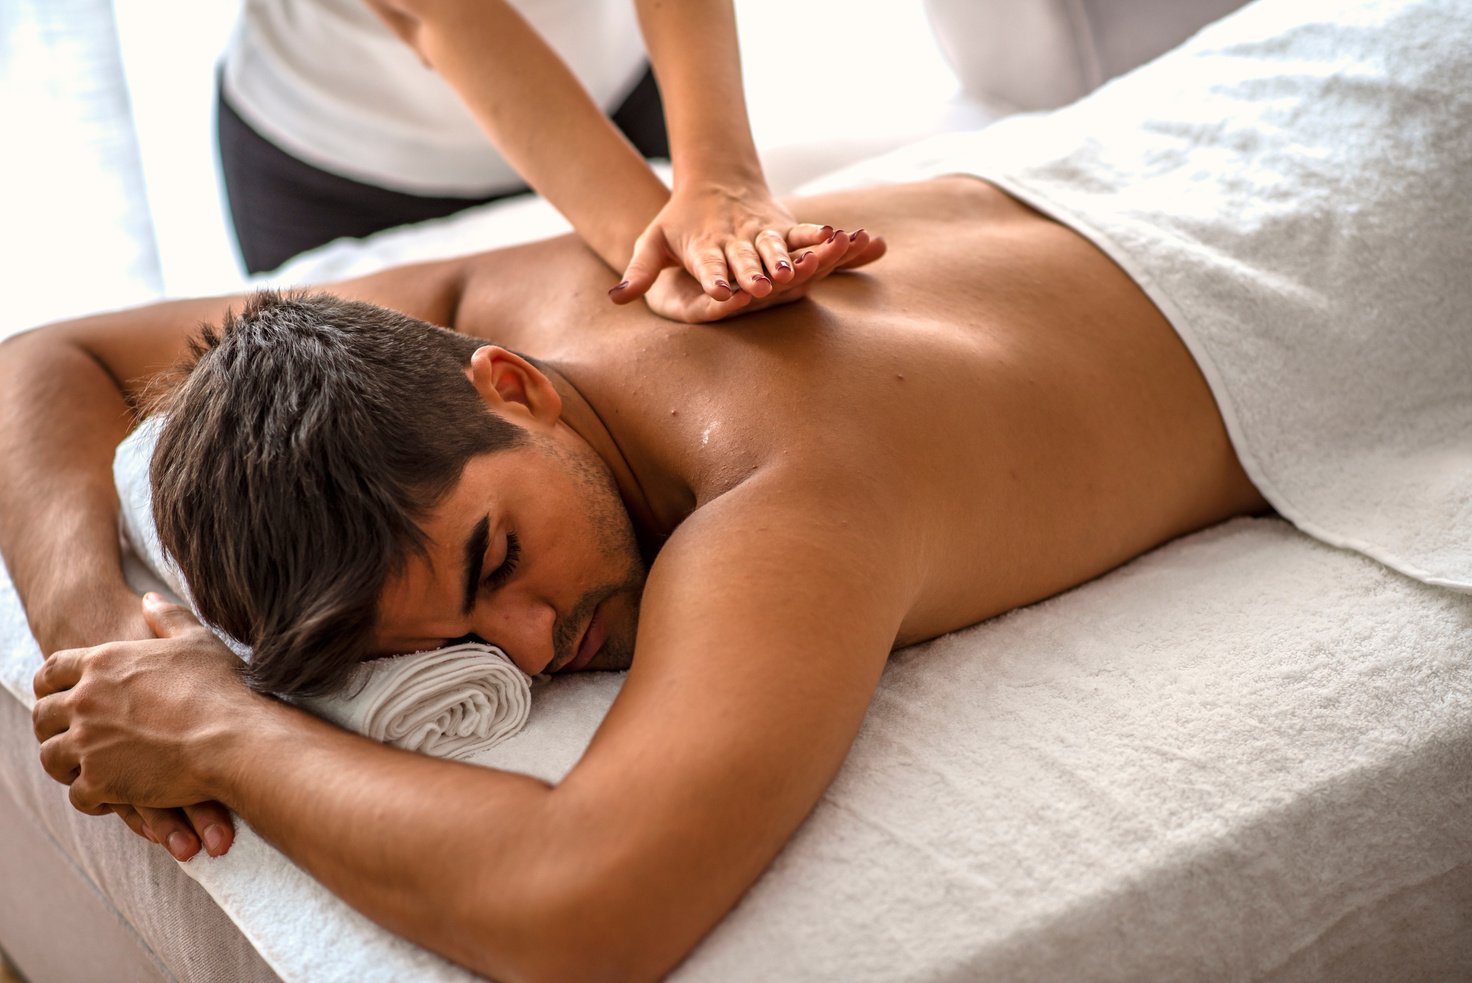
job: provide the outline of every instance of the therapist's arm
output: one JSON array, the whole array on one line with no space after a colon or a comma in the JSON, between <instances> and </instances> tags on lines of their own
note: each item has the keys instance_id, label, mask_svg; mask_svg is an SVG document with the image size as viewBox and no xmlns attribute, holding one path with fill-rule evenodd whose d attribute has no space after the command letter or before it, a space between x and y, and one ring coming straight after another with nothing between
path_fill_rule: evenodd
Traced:
<instances>
[{"instance_id":1,"label":"therapist's arm","mask_svg":"<svg viewBox=\"0 0 1472 983\"><path fill-rule=\"evenodd\" d=\"M731 4L696 0L660 4L640 3L640 15L667 108L677 184L674 197L585 91L567 65L505 0L365 0L383 20L455 89L499 151L534 189L556 206L611 270L624 272L624 279L609 294L621 304L645 296L664 267L684 267L712 300L729 306L706 305L696 320L744 309L752 298L773 297L796 278L794 249L820 244L833 230L796 220L768 192L748 129ZM650 303L658 313L685 320L685 303L671 299L668 279Z\"/></svg>"},{"instance_id":2,"label":"therapist's arm","mask_svg":"<svg viewBox=\"0 0 1472 983\"><path fill-rule=\"evenodd\" d=\"M630 301L650 287L662 267L682 264L713 298L725 297L728 283L761 297L793 277L792 256L832 235L834 229L800 224L771 194L752 138L744 93L732 0L636 0L641 27L663 98L675 181L671 199L641 235L625 278L629 285L613 295L618 302Z\"/></svg>"}]
</instances>

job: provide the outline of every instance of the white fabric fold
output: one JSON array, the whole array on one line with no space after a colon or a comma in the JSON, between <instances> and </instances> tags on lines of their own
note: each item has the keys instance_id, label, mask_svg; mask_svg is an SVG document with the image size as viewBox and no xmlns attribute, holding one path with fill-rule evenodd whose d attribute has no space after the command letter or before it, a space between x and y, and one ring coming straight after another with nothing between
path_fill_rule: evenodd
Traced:
<instances>
[{"instance_id":1,"label":"white fabric fold","mask_svg":"<svg viewBox=\"0 0 1472 983\"><path fill-rule=\"evenodd\" d=\"M500 649L483 643L463 643L434 650L364 662L342 695L298 700L300 706L345 728L386 744L434 756L464 760L491 748L523 730L530 714L530 677L520 671Z\"/></svg>"},{"instance_id":2,"label":"white fabric fold","mask_svg":"<svg viewBox=\"0 0 1472 983\"><path fill-rule=\"evenodd\" d=\"M465 759L492 748L524 729L530 714L530 679L498 648L485 644L466 643L429 651L363 662L341 694L296 701L306 710L371 739L413 751L441 757ZM150 418L121 443L114 458L114 479L120 503L120 533L125 546L188 607L195 609L186 580L160 542L152 516L149 466L161 427L161 418ZM216 628L223 642L245 661L250 660L250 648Z\"/></svg>"}]
</instances>

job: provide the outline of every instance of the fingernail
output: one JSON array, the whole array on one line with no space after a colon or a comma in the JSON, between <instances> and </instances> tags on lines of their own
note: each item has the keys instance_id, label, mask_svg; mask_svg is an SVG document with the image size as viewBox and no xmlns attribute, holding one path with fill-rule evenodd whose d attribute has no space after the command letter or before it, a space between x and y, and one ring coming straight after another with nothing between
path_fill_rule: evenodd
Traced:
<instances>
[{"instance_id":1,"label":"fingernail","mask_svg":"<svg viewBox=\"0 0 1472 983\"><path fill-rule=\"evenodd\" d=\"M866 230L862 229L856 231L849 236L849 241L856 241L860 234L861 234Z\"/></svg>"},{"instance_id":2,"label":"fingernail","mask_svg":"<svg viewBox=\"0 0 1472 983\"><path fill-rule=\"evenodd\" d=\"M170 852L177 860L184 860L191 844L186 834L181 831L176 831L168 836L167 845Z\"/></svg>"},{"instance_id":3,"label":"fingernail","mask_svg":"<svg viewBox=\"0 0 1472 983\"><path fill-rule=\"evenodd\" d=\"M832 233L826 241L825 244L833 242L838 236L843 234L842 230L837 230Z\"/></svg>"},{"instance_id":4,"label":"fingernail","mask_svg":"<svg viewBox=\"0 0 1472 983\"><path fill-rule=\"evenodd\" d=\"M630 281L624 280L608 290L608 294L611 295L628 287Z\"/></svg>"},{"instance_id":5,"label":"fingernail","mask_svg":"<svg viewBox=\"0 0 1472 983\"><path fill-rule=\"evenodd\" d=\"M207 851L212 856L218 856L223 847L225 838L225 831L217 824L210 824L204 831L203 836Z\"/></svg>"},{"instance_id":6,"label":"fingernail","mask_svg":"<svg viewBox=\"0 0 1472 983\"><path fill-rule=\"evenodd\" d=\"M762 274L758 274L753 277L753 282L761 282L770 283L769 278Z\"/></svg>"},{"instance_id":7,"label":"fingernail","mask_svg":"<svg viewBox=\"0 0 1472 983\"><path fill-rule=\"evenodd\" d=\"M833 227L829 225L824 225L822 228L822 234L830 239L832 238L834 231Z\"/></svg>"},{"instance_id":8,"label":"fingernail","mask_svg":"<svg viewBox=\"0 0 1472 983\"><path fill-rule=\"evenodd\" d=\"M800 264L801 263L813 256L813 253L809 251L804 253L797 258L796 262Z\"/></svg>"},{"instance_id":9,"label":"fingernail","mask_svg":"<svg viewBox=\"0 0 1472 983\"><path fill-rule=\"evenodd\" d=\"M733 289L729 283L721 279L718 279L713 282L716 287L723 288L729 290Z\"/></svg>"},{"instance_id":10,"label":"fingernail","mask_svg":"<svg viewBox=\"0 0 1472 983\"><path fill-rule=\"evenodd\" d=\"M784 260L779 260L776 265L778 270L783 271L790 271L792 268L788 262Z\"/></svg>"}]
</instances>

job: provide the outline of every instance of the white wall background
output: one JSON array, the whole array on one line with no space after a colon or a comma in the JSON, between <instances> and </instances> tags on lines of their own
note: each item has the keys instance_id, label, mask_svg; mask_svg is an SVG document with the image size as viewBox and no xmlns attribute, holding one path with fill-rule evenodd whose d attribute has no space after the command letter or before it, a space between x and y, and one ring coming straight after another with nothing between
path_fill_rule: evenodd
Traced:
<instances>
[{"instance_id":1,"label":"white wall background","mask_svg":"<svg viewBox=\"0 0 1472 983\"><path fill-rule=\"evenodd\" d=\"M212 124L214 67L238 9L236 3L162 3L157 0L0 0L0 224L0 282L6 289L0 311L0 336L58 318L153 299L233 290L241 278L219 191ZM920 0L737 0L753 128L775 186L789 187L823 164L835 165L970 118L929 28Z\"/></svg>"}]
</instances>

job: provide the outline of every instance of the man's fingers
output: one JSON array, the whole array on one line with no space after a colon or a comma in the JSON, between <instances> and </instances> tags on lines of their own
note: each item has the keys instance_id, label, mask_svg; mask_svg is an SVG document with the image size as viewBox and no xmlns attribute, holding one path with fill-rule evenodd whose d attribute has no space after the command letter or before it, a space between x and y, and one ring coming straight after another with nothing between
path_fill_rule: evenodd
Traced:
<instances>
[{"instance_id":1,"label":"man's fingers","mask_svg":"<svg viewBox=\"0 0 1472 983\"><path fill-rule=\"evenodd\" d=\"M70 783L68 791L69 799L74 808L88 815L99 816L107 814L111 809L111 805L100 800L96 792L89 783L79 777Z\"/></svg>"},{"instance_id":2,"label":"man's fingers","mask_svg":"<svg viewBox=\"0 0 1472 983\"><path fill-rule=\"evenodd\" d=\"M221 803L211 801L184 807L184 813L210 856L217 857L226 853L233 844L234 832L233 821L228 809Z\"/></svg>"},{"instance_id":3,"label":"man's fingers","mask_svg":"<svg viewBox=\"0 0 1472 983\"><path fill-rule=\"evenodd\" d=\"M158 638L176 637L201 626L199 622L187 608L171 603L158 594L150 592L142 598L143 617Z\"/></svg>"},{"instance_id":4,"label":"man's fingers","mask_svg":"<svg viewBox=\"0 0 1472 983\"><path fill-rule=\"evenodd\" d=\"M81 672L83 649L72 649L55 652L48 657L33 677L33 691L38 700L55 693L71 688L79 680Z\"/></svg>"},{"instance_id":5,"label":"man's fingers","mask_svg":"<svg viewBox=\"0 0 1472 983\"><path fill-rule=\"evenodd\" d=\"M180 861L187 861L199 852L202 844L190 822L182 810L136 807L138 811L158 842L164 846L174 858Z\"/></svg>"},{"instance_id":6,"label":"man's fingers","mask_svg":"<svg viewBox=\"0 0 1472 983\"><path fill-rule=\"evenodd\" d=\"M127 825L130 830L139 836L154 843L159 842L152 834L137 810L130 806L124 805L115 805L110 808Z\"/></svg>"},{"instance_id":7,"label":"man's fingers","mask_svg":"<svg viewBox=\"0 0 1472 983\"><path fill-rule=\"evenodd\" d=\"M72 785L77 778L80 768L80 762L70 742L66 741L63 736L54 736L43 742L39 750L39 759L44 771L54 780L63 784Z\"/></svg>"},{"instance_id":8,"label":"man's fingers","mask_svg":"<svg viewBox=\"0 0 1472 983\"><path fill-rule=\"evenodd\" d=\"M69 725L69 716L62 693L38 699L32 710L33 732L38 742L42 743L66 731Z\"/></svg>"}]
</instances>

